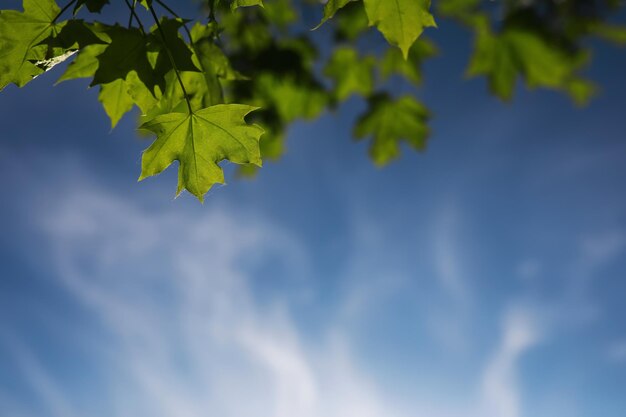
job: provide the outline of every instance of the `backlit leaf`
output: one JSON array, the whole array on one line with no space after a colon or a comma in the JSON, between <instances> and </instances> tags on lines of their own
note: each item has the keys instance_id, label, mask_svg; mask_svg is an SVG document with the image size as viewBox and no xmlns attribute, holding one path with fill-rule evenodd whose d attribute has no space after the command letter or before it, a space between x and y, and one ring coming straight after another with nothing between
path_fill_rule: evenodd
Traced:
<instances>
[{"instance_id":1,"label":"backlit leaf","mask_svg":"<svg viewBox=\"0 0 626 417\"><path fill-rule=\"evenodd\" d=\"M429 11L430 5L430 0L364 0L365 8L371 25L376 25L389 43L398 46L401 50L406 60L410 47L421 34L426 27L436 27L435 20Z\"/></svg>"},{"instance_id":2,"label":"backlit leaf","mask_svg":"<svg viewBox=\"0 0 626 417\"><path fill-rule=\"evenodd\" d=\"M129 88L125 80L119 79L109 83L101 85L101 89L98 97L111 121L112 128L114 128L123 115L132 109L134 102L128 91Z\"/></svg>"},{"instance_id":3,"label":"backlit leaf","mask_svg":"<svg viewBox=\"0 0 626 417\"><path fill-rule=\"evenodd\" d=\"M177 194L186 189L201 201L212 185L224 182L223 170L217 163L226 160L240 164L251 163L261 167L261 160L259 148L259 140L263 132L259 126L247 124L243 119L247 114L256 109L254 107L234 104L211 106L192 113L170 113L159 116L143 124L140 128L154 133L158 136L153 143L143 154L141 179L158 174L167 168L174 160L179 161L178 185Z\"/></svg>"},{"instance_id":4,"label":"backlit leaf","mask_svg":"<svg viewBox=\"0 0 626 417\"><path fill-rule=\"evenodd\" d=\"M376 165L383 166L399 156L401 141L405 141L408 145L417 150L421 150L425 148L428 131L427 122L429 114L426 108L411 96L405 96L395 100L384 94L379 94L370 98L368 111L358 120L354 130L355 137L360 139L372 137L372 142L370 148L370 155Z\"/></svg>"},{"instance_id":5,"label":"backlit leaf","mask_svg":"<svg viewBox=\"0 0 626 417\"><path fill-rule=\"evenodd\" d=\"M37 66L35 62L47 60L63 55L66 51L56 48L51 48L41 43L48 38L57 34L65 23L56 23L55 20L60 11L54 0L24 0L23 4L24 12L13 10L0 10L0 91L12 82L21 88L36 76L44 72L44 69Z\"/></svg>"},{"instance_id":6,"label":"backlit leaf","mask_svg":"<svg viewBox=\"0 0 626 417\"><path fill-rule=\"evenodd\" d=\"M344 100L354 93L358 93L366 97L371 93L373 86L373 68L375 61L373 57L360 58L356 50L348 47L343 47L336 49L324 70L325 74L334 80L335 84L335 97L340 101Z\"/></svg>"}]
</instances>

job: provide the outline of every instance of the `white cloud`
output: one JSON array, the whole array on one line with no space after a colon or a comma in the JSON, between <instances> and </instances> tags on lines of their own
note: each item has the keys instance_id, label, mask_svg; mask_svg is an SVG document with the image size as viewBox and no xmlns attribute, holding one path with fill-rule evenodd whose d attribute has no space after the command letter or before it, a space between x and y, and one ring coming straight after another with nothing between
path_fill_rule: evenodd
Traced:
<instances>
[{"instance_id":1,"label":"white cloud","mask_svg":"<svg viewBox=\"0 0 626 417\"><path fill-rule=\"evenodd\" d=\"M470 328L473 298L466 264L463 257L467 252L459 249L463 243L462 218L458 205L453 199L446 199L437 207L429 242L432 246L432 256L434 267L434 278L439 284L440 295L435 298L435 303L430 306L426 315L428 327L432 335L447 352L466 353L471 343Z\"/></svg>"},{"instance_id":2,"label":"white cloud","mask_svg":"<svg viewBox=\"0 0 626 417\"><path fill-rule=\"evenodd\" d=\"M21 378L26 381L32 389L34 395L42 400L46 405L47 411L54 417L73 417L77 416L66 396L28 348L14 338L10 337L6 334L2 334L2 341L4 345L8 347L9 352L15 363L21 370ZM11 409L11 415L29 415L33 413L24 410L24 405L18 404L13 401L2 399L5 395L0 392L0 404L4 404ZM4 407L0 407L1 412Z\"/></svg>"},{"instance_id":3,"label":"white cloud","mask_svg":"<svg viewBox=\"0 0 626 417\"><path fill-rule=\"evenodd\" d=\"M106 364L112 375L101 391L110 394L111 411L97 410L113 417L162 416L196 417L215 415L234 417L260 416L283 417L342 417L352 415L371 417L399 415L392 404L385 402L375 386L352 362L351 347L332 329L314 346L304 346L301 332L296 327L287 302L278 298L268 305L259 303L252 293L252 277L240 267L252 256L261 257L271 254L296 261L284 261L293 277L308 274L306 252L295 238L271 222L225 208L208 208L204 214L180 216L170 212L150 212L99 190L87 191L89 187L74 187L57 207L48 207L40 216L43 229L54 254L60 283L89 311L95 314L111 337L94 355L93 360ZM40 374L39 381L51 381L50 386L63 386L61 376ZM58 406L56 399L40 390L41 398L48 406ZM92 415L97 411L78 409L76 415ZM54 417L65 417L73 414L53 412ZM25 372L35 362L23 363Z\"/></svg>"},{"instance_id":4,"label":"white cloud","mask_svg":"<svg viewBox=\"0 0 626 417\"><path fill-rule=\"evenodd\" d=\"M97 350L90 349L92 360L108 370L109 377L97 383L94 395L105 396L109 410L95 410L74 402L72 396L62 397L71 415L119 417L195 417L219 415L225 417L407 417L522 417L517 372L521 355L537 341L536 325L526 310L507 315L499 344L478 374L468 376L468 387L478 380L483 383L460 398L441 388L437 400L425 399L420 391L412 401L397 403L392 387L381 387L359 361L358 348L352 344L345 328L363 316L383 291L390 291L386 279L395 277L396 288L403 289L405 275L384 267L372 273L372 266L381 264L374 256L385 244L385 235L357 235L353 263L345 272L356 279L348 284L335 321L312 342L305 329L296 326L296 319L285 296L261 304L253 291L254 277L241 267L251 259L284 259L286 269L296 279L310 275L307 252L298 239L271 221L225 207L203 207L203 211L181 214L179 205L168 211L152 211L93 187L75 184L56 199L61 204L30 215L41 219L46 241L51 246L60 283L98 320L109 335ZM460 217L452 208L443 211L432 236L441 289L446 301L438 315L427 316L440 331L453 334L453 343L464 344L471 335L467 332L470 321L478 318L468 314L472 298L468 285L469 274L460 259ZM63 375L48 374L41 368L41 379L62 393L64 389ZM59 409L58 401L34 387L49 410ZM425 384L432 375L426 373L414 376ZM369 275L366 285L356 277ZM49 415L65 417L62 410ZM25 361L22 371L33 366Z\"/></svg>"},{"instance_id":5,"label":"white cloud","mask_svg":"<svg viewBox=\"0 0 626 417\"><path fill-rule=\"evenodd\" d=\"M498 347L488 364L482 378L482 385L484 404L484 416L495 417L518 417L522 415L516 372L521 355L538 342L540 337L538 328L532 315L529 311L522 309L515 309L506 314L503 326L503 333Z\"/></svg>"}]
</instances>

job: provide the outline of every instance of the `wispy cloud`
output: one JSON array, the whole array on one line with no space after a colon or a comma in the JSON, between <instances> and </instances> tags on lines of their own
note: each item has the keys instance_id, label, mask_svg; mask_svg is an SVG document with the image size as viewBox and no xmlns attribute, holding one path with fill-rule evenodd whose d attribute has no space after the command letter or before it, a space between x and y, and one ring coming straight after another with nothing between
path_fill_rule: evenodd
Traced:
<instances>
[{"instance_id":1,"label":"wispy cloud","mask_svg":"<svg viewBox=\"0 0 626 417\"><path fill-rule=\"evenodd\" d=\"M490 359L482 378L482 387L485 411L483 415L497 417L518 417L522 415L517 378L517 370L520 357L529 349L539 342L540 336L534 317L530 311L518 308L507 313L504 320L502 336L496 351Z\"/></svg>"},{"instance_id":2,"label":"wispy cloud","mask_svg":"<svg viewBox=\"0 0 626 417\"><path fill-rule=\"evenodd\" d=\"M263 256L273 252L292 260L289 273L308 275L306 254L297 239L272 222L226 208L211 208L205 213L184 217L165 212L152 213L99 190L91 192L85 187L70 191L60 206L49 208L40 216L48 243L51 247L60 282L85 308L95 314L111 337L110 345L93 354L106 356L92 359L107 363L115 377L106 382L105 392L111 393L112 416L169 416L192 417L214 415L238 417L264 415L276 417L303 416L340 417L350 415L372 417L396 415L393 405L380 398L374 383L352 363L353 354L349 343L332 329L314 346L306 346L301 332L296 328L288 303L278 299L268 305L259 303L252 292L252 276L241 268L249 256ZM47 406L55 406L55 398L40 393ZM66 417L72 414L54 412L53 416ZM80 410L84 416L91 410Z\"/></svg>"},{"instance_id":3,"label":"wispy cloud","mask_svg":"<svg viewBox=\"0 0 626 417\"><path fill-rule=\"evenodd\" d=\"M430 305L416 309L443 347L437 359L450 355L479 363L462 375L427 370L412 377L428 387L430 377L442 387L425 400L427 389L400 403L388 383L364 364L361 350L351 337L349 327L372 316L372 310L410 286L411 270L404 264L376 257L389 248L390 237L381 229L361 227L368 219L357 222L347 267L341 273L346 283L329 319L315 335L308 334L285 292L267 302L254 292L276 269L304 282L314 275L308 251L298 237L275 221L224 205L207 206L201 211L184 211L179 207L155 210L112 194L100 188L75 182L58 190L57 204L27 216L38 220L53 260L51 273L107 337L99 342L99 349L85 348L91 360L106 369L104 380L94 381L94 392L105 398L106 410L75 401L62 373L46 371L45 358L30 356L17 364L48 412L34 411L38 416L189 417L216 415L231 417L342 417L356 415L363 417L525 417L520 359L557 325L567 303L559 300L552 309L511 303L520 296L503 299L504 309L490 312L497 318L504 311L501 328L489 334L495 344L481 341L482 352L472 351L459 355L455 348L470 343L476 337L471 331L486 321L474 308L481 294L471 288L478 280L466 263L464 247L466 220L458 206L444 202L434 216L432 232L424 234L425 247L432 248L432 281L436 289ZM607 234L580 240L581 282L589 283L594 272L619 255L625 246L620 236ZM262 276L254 273L257 260L270 259L282 264L264 268ZM467 388L464 393L448 392L442 380L458 387L460 378ZM1 405L0 411L19 410L19 404ZM71 326L66 326L57 333L62 338ZM72 335L67 340L80 340L80 336ZM411 363L418 372L422 364ZM74 173L71 178L85 177Z\"/></svg>"},{"instance_id":4,"label":"wispy cloud","mask_svg":"<svg viewBox=\"0 0 626 417\"><path fill-rule=\"evenodd\" d=\"M9 354L21 371L21 378L30 386L35 397L40 399L44 403L50 416L55 417L73 417L77 416L65 393L59 387L57 383L47 370L45 369L29 348L13 337L10 337L6 334L0 334L1 342L7 348ZM8 407L12 415L30 415L32 412L24 410L24 405L18 404L11 400L3 400L3 397L9 396L0 392L0 403ZM4 407L0 407L1 412Z\"/></svg>"}]
</instances>

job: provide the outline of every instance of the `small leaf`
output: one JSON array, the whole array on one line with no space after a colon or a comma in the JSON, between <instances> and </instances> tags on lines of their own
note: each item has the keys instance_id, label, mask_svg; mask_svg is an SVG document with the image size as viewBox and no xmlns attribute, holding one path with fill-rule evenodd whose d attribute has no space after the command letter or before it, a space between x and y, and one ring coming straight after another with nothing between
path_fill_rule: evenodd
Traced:
<instances>
[{"instance_id":1,"label":"small leaf","mask_svg":"<svg viewBox=\"0 0 626 417\"><path fill-rule=\"evenodd\" d=\"M412 97L407 96L394 100L385 94L379 94L370 98L368 111L359 118L354 130L355 137L361 139L366 137L373 136L373 140L370 149L370 155L376 165L383 166L399 156L400 152L400 142L405 141L416 150L424 150L429 130L426 124L429 114L426 108Z\"/></svg>"},{"instance_id":2,"label":"small leaf","mask_svg":"<svg viewBox=\"0 0 626 417\"><path fill-rule=\"evenodd\" d=\"M334 94L337 99L341 101L347 99L351 94L356 93L366 96L371 93L373 86L373 67L376 61L371 57L366 57L362 59L358 56L358 52L354 49L349 47L341 47L336 49L324 70L324 73L335 81L335 90Z\"/></svg>"},{"instance_id":3,"label":"small leaf","mask_svg":"<svg viewBox=\"0 0 626 417\"><path fill-rule=\"evenodd\" d=\"M364 0L365 8L371 25L376 25L381 32L390 44L397 45L401 50L405 59L407 59L410 47L421 34L426 27L437 27L433 17L429 12L430 4L430 0Z\"/></svg>"},{"instance_id":4,"label":"small leaf","mask_svg":"<svg viewBox=\"0 0 626 417\"><path fill-rule=\"evenodd\" d=\"M192 61L192 51L180 36L179 30L186 22L181 19L174 19L162 18L160 24L162 31L155 25L151 30L148 43L146 48L149 54L157 53L154 65L155 72L163 76L174 68L170 59L170 56L174 61L176 68L180 71L200 71Z\"/></svg>"},{"instance_id":5,"label":"small leaf","mask_svg":"<svg viewBox=\"0 0 626 417\"><path fill-rule=\"evenodd\" d=\"M128 92L128 86L125 80L119 79L110 83L102 84L98 98L105 110L111 121L112 128L114 128L123 115L131 110L134 103L132 98Z\"/></svg>"},{"instance_id":6,"label":"small leaf","mask_svg":"<svg viewBox=\"0 0 626 417\"><path fill-rule=\"evenodd\" d=\"M140 128L154 133L158 136L151 146L142 155L142 172L139 180L158 174L167 168L175 160L179 161L178 185L177 194L186 189L201 201L210 188L217 183L225 183L222 168L217 164L225 159L238 164L251 163L261 167L259 140L264 131L258 125L248 125L243 118L256 108L250 106L234 104L212 106L192 113L170 113L159 116L143 124Z\"/></svg>"},{"instance_id":7,"label":"small leaf","mask_svg":"<svg viewBox=\"0 0 626 417\"><path fill-rule=\"evenodd\" d=\"M109 83L119 79L125 79L129 72L135 71L140 79L150 91L154 92L157 85L162 86L164 82L161 78L156 75L148 59L148 52L145 38L141 31L135 28L128 29L117 25L109 28L106 32L111 39L111 42L102 53L97 56L98 63L98 67L95 72L91 86Z\"/></svg>"},{"instance_id":8,"label":"small leaf","mask_svg":"<svg viewBox=\"0 0 626 417\"><path fill-rule=\"evenodd\" d=\"M108 45L94 44L86 47L78 52L78 56L74 60L67 68L63 75L58 79L57 83L72 79L85 78L92 77L97 70L99 65L98 56L104 52Z\"/></svg>"},{"instance_id":9,"label":"small leaf","mask_svg":"<svg viewBox=\"0 0 626 417\"><path fill-rule=\"evenodd\" d=\"M590 83L580 78L577 74L588 58L584 52L573 52L563 48L558 44L549 42L541 33L525 27L513 26L505 27L501 33L496 34L492 33L486 21L481 25L477 27L476 47L468 68L468 76L483 75L487 77L490 89L493 93L503 99L508 100L513 96L517 80L521 75L529 88L543 87L568 92L579 103L583 103L590 98L594 91Z\"/></svg>"},{"instance_id":10,"label":"small leaf","mask_svg":"<svg viewBox=\"0 0 626 417\"><path fill-rule=\"evenodd\" d=\"M95 32L101 28L78 19L73 19L66 22L61 29L44 40L40 44L45 45L49 48L59 48L64 51L81 49L94 44L107 44Z\"/></svg>"}]
</instances>

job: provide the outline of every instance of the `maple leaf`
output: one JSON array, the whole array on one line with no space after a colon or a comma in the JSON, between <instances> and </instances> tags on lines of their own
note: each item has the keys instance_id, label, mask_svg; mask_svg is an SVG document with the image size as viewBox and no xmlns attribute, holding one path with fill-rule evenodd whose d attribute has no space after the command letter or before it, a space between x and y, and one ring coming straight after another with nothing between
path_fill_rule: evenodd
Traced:
<instances>
[{"instance_id":1,"label":"maple leaf","mask_svg":"<svg viewBox=\"0 0 626 417\"><path fill-rule=\"evenodd\" d=\"M553 43L548 42L541 34L527 28L511 26L497 34L493 34L485 21L478 29L477 33L476 48L467 71L470 76L484 75L488 78L490 90L496 95L505 100L510 99L513 95L517 79L521 76L525 79L527 86L531 88L542 87L566 91L571 95L575 102L582 104L586 103L595 91L593 84L579 77L577 73L587 60L589 56L579 51L574 53Z\"/></svg>"},{"instance_id":2,"label":"maple leaf","mask_svg":"<svg viewBox=\"0 0 626 417\"><path fill-rule=\"evenodd\" d=\"M421 150L425 147L428 130L426 123L429 117L428 110L411 96L405 96L395 100L385 94L376 94L369 99L369 110L359 118L354 130L355 137L359 139L374 136L370 149L370 154L375 164L383 166L400 155L400 142L404 140L414 149Z\"/></svg>"},{"instance_id":3,"label":"maple leaf","mask_svg":"<svg viewBox=\"0 0 626 417\"><path fill-rule=\"evenodd\" d=\"M175 67L179 71L194 71L199 72L200 70L192 61L192 52L179 34L179 30L186 22L182 19L178 18L174 19L162 18L160 22L160 30L158 25L153 26L148 39L147 49L149 60L152 56L154 71L157 77L162 77Z\"/></svg>"},{"instance_id":4,"label":"maple leaf","mask_svg":"<svg viewBox=\"0 0 626 417\"><path fill-rule=\"evenodd\" d=\"M437 27L433 17L429 12L430 4L430 0L364 0L365 8L371 25L376 25L381 32L390 44L397 45L401 50L405 59L407 59L410 47L420 35L426 27Z\"/></svg>"},{"instance_id":5,"label":"maple leaf","mask_svg":"<svg viewBox=\"0 0 626 417\"><path fill-rule=\"evenodd\" d=\"M66 70L57 81L57 83L68 80L82 78L92 77L98 69L99 63L97 57L105 51L108 45L106 44L94 44L85 47L79 51L77 56L66 69Z\"/></svg>"},{"instance_id":6,"label":"maple leaf","mask_svg":"<svg viewBox=\"0 0 626 417\"><path fill-rule=\"evenodd\" d=\"M106 34L110 37L111 41L104 51L96 56L98 62L98 66L93 76L91 86L109 83L119 79L125 79L128 73L135 70L140 79L150 91L154 92L157 85L162 86L163 82L155 73L151 64L148 58L148 52L145 37L139 29L134 28L128 29L117 25L107 29Z\"/></svg>"},{"instance_id":7,"label":"maple leaf","mask_svg":"<svg viewBox=\"0 0 626 417\"><path fill-rule=\"evenodd\" d=\"M46 68L37 67L37 62L44 62L63 55L67 52L56 48L50 48L42 42L48 38L57 34L64 24L55 22L60 10L54 0L23 0L24 13L14 10L0 10L0 90L4 89L8 84L13 83L20 87L24 86L36 76L44 72Z\"/></svg>"},{"instance_id":8,"label":"maple leaf","mask_svg":"<svg viewBox=\"0 0 626 417\"><path fill-rule=\"evenodd\" d=\"M258 166L262 165L259 147L259 141L264 129L256 125L250 125L245 122L244 117L258 108L237 104L220 104L189 113L174 112L161 115L143 124L140 128L155 133L157 137L150 147L144 151L142 158L142 172L139 180L158 174L167 168L175 160L179 161L179 166L177 196L184 188L203 202L203 197L215 183L224 183L224 174L218 163L225 160L240 164L251 163Z\"/></svg>"},{"instance_id":9,"label":"maple leaf","mask_svg":"<svg viewBox=\"0 0 626 417\"><path fill-rule=\"evenodd\" d=\"M359 93L366 97L371 93L373 86L373 75L372 71L375 61L372 57L359 58L357 51L352 48L346 47L336 49L324 70L324 73L335 81L335 95L338 100L344 100L354 93Z\"/></svg>"},{"instance_id":10,"label":"maple leaf","mask_svg":"<svg viewBox=\"0 0 626 417\"><path fill-rule=\"evenodd\" d=\"M111 121L112 128L114 128L123 115L132 109L134 102L132 96L128 93L129 87L126 81L121 79L119 79L110 83L102 84L98 98L102 104Z\"/></svg>"}]
</instances>

